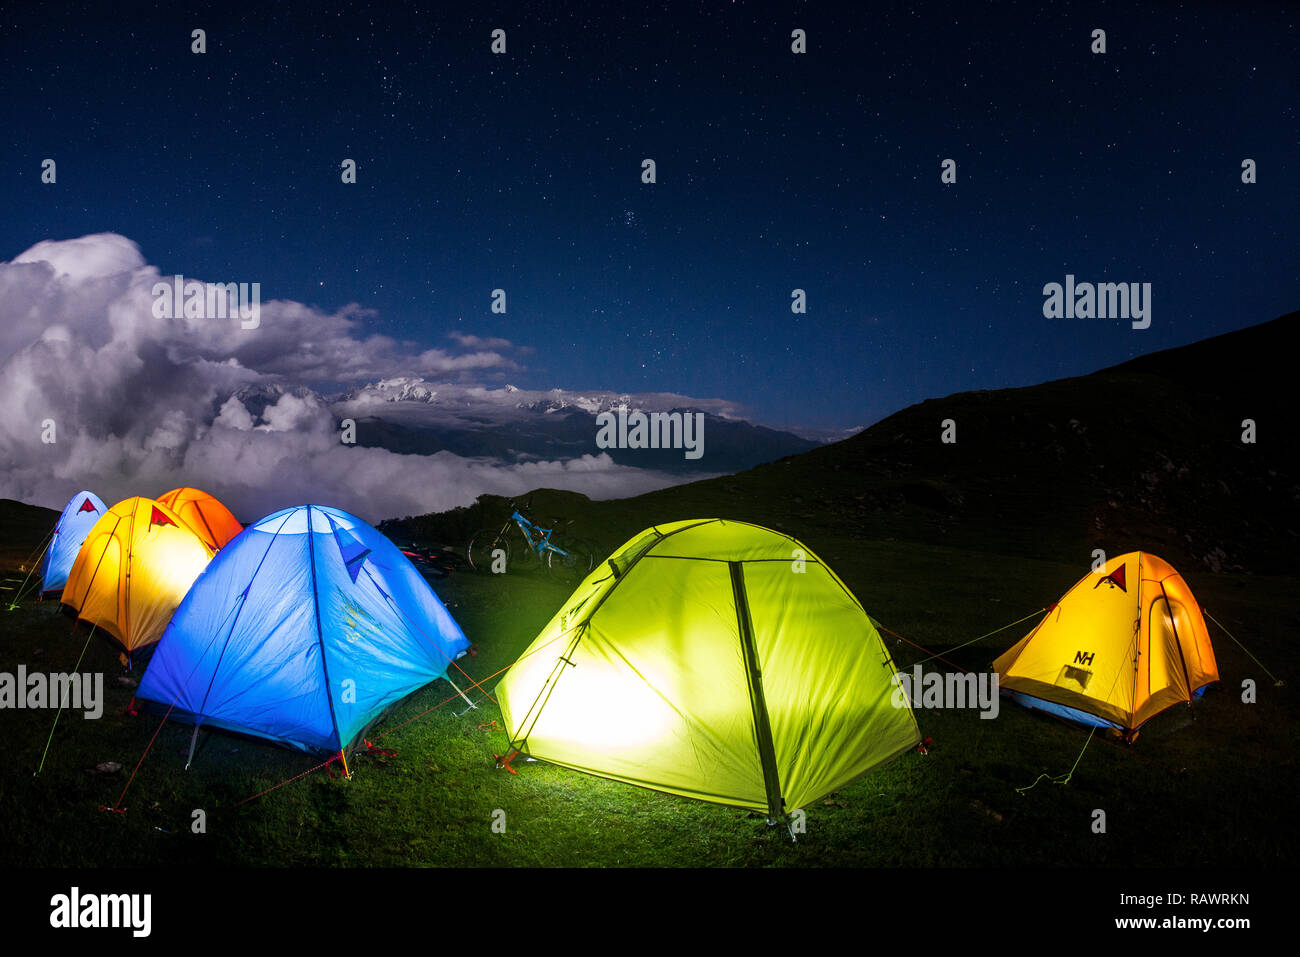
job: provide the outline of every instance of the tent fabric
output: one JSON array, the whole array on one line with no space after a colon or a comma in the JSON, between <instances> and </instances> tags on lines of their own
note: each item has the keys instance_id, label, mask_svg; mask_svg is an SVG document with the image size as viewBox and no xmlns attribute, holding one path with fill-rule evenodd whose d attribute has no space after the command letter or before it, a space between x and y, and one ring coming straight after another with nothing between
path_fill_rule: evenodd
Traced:
<instances>
[{"instance_id":1,"label":"tent fabric","mask_svg":"<svg viewBox=\"0 0 1300 957\"><path fill-rule=\"evenodd\" d=\"M308 504L285 509L256 522L216 555L179 607L155 651L136 696L174 709L172 718L254 735L305 751L335 752L351 747L366 727L402 698L446 674L451 662L469 649L468 640L426 581L393 544L363 521L338 509Z\"/></svg>"},{"instance_id":2,"label":"tent fabric","mask_svg":"<svg viewBox=\"0 0 1300 957\"><path fill-rule=\"evenodd\" d=\"M1017 703L1024 707L1045 712L1086 727L1093 727L1105 729L1124 730L1120 725L1084 711L1015 692L1010 692L1008 696Z\"/></svg>"},{"instance_id":3,"label":"tent fabric","mask_svg":"<svg viewBox=\"0 0 1300 957\"><path fill-rule=\"evenodd\" d=\"M96 523L108 510L104 502L92 492L82 490L72 497L62 510L40 568L42 595L62 592L77 555L87 536Z\"/></svg>"},{"instance_id":4,"label":"tent fabric","mask_svg":"<svg viewBox=\"0 0 1300 957\"><path fill-rule=\"evenodd\" d=\"M183 487L169 491L156 500L171 509L214 552L222 548L244 528L228 509L218 499L206 492L191 487Z\"/></svg>"},{"instance_id":5,"label":"tent fabric","mask_svg":"<svg viewBox=\"0 0 1300 957\"><path fill-rule=\"evenodd\" d=\"M1165 561L1146 552L1133 552L1112 559L1083 578L1055 604L1037 626L993 663L1003 690L1032 700L1031 705L1059 713L1052 705L1093 716L1096 724L1132 732L1158 713L1180 702L1190 702L1205 686L1219 680L1215 657L1201 610L1185 580Z\"/></svg>"},{"instance_id":6,"label":"tent fabric","mask_svg":"<svg viewBox=\"0 0 1300 957\"><path fill-rule=\"evenodd\" d=\"M79 618L114 637L130 659L158 640L177 606L213 554L173 511L151 499L137 496L114 505L94 524L77 554L62 594L62 604L73 609Z\"/></svg>"},{"instance_id":7,"label":"tent fabric","mask_svg":"<svg viewBox=\"0 0 1300 957\"><path fill-rule=\"evenodd\" d=\"M497 686L499 701L512 746L523 754L588 773L691 798L766 811L772 818L803 806L916 745L921 737L909 705L893 706L894 666L884 643L859 602L816 554L793 538L747 523L705 518L656 526L632 539L588 575Z\"/></svg>"}]
</instances>

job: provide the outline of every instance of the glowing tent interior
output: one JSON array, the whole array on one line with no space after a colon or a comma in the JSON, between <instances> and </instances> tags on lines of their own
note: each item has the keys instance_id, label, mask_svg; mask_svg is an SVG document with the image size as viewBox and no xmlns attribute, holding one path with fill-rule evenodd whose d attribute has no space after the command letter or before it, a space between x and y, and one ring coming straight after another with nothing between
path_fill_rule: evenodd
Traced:
<instances>
[{"instance_id":1,"label":"glowing tent interior","mask_svg":"<svg viewBox=\"0 0 1300 957\"><path fill-rule=\"evenodd\" d=\"M402 698L447 674L450 664L468 649L469 641L425 580L391 542L360 519L334 508L308 505L284 509L254 523L214 558L182 602L161 640L136 694L139 699L169 708L173 719L207 726L253 735L306 751L337 752L350 749L370 725Z\"/></svg>"},{"instance_id":2,"label":"glowing tent interior","mask_svg":"<svg viewBox=\"0 0 1300 957\"><path fill-rule=\"evenodd\" d=\"M213 553L172 510L149 498L135 497L114 505L93 525L77 555L62 593L61 603L75 612L77 618L108 634L120 645L128 662L134 662L142 651L157 641L178 605Z\"/></svg>"},{"instance_id":3,"label":"glowing tent interior","mask_svg":"<svg viewBox=\"0 0 1300 957\"><path fill-rule=\"evenodd\" d=\"M1087 725L1117 729L1130 735L1156 714L1180 702L1188 703L1219 677L1215 657L1201 609L1185 581L1167 562L1146 552L1133 552L1113 558L1083 578L1050 608L1038 625L994 662L1001 688L1021 703Z\"/></svg>"},{"instance_id":4,"label":"glowing tent interior","mask_svg":"<svg viewBox=\"0 0 1300 957\"><path fill-rule=\"evenodd\" d=\"M60 515L40 567L41 595L57 594L62 591L77 555L87 536L96 523L108 511L105 503L94 493L84 490L79 492L70 499Z\"/></svg>"},{"instance_id":5,"label":"glowing tent interior","mask_svg":"<svg viewBox=\"0 0 1300 957\"><path fill-rule=\"evenodd\" d=\"M517 752L589 773L692 798L765 811L772 820L813 801L914 746L921 739L910 707L892 704L894 667L889 653L865 611L841 581L810 549L786 535L746 523L706 518L656 526L633 538L588 576L501 681L497 690L507 732Z\"/></svg>"}]
</instances>

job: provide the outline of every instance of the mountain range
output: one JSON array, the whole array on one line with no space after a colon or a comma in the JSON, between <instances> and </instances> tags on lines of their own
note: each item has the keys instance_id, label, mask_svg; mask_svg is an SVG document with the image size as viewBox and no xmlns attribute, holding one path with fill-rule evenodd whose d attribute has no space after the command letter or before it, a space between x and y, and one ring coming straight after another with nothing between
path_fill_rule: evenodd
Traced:
<instances>
[{"instance_id":1,"label":"mountain range","mask_svg":"<svg viewBox=\"0 0 1300 957\"><path fill-rule=\"evenodd\" d=\"M429 382L418 377L386 379L337 394L321 395L304 386L260 385L245 387L233 393L255 419L286 393L309 399L314 397L327 406L338 420L351 419L356 423L356 444L404 454L430 455L444 451L464 457L496 459L506 462L571 459L605 452L617 464L694 477L740 471L761 463L816 448L831 433L815 432L810 437L753 424L742 417L740 408L723 400L701 400L668 393L620 393L608 391L524 390L509 384L500 389ZM597 415L616 411L622 406L629 410L704 414L704 455L697 460L686 459L681 449L602 449L597 446Z\"/></svg>"}]
</instances>

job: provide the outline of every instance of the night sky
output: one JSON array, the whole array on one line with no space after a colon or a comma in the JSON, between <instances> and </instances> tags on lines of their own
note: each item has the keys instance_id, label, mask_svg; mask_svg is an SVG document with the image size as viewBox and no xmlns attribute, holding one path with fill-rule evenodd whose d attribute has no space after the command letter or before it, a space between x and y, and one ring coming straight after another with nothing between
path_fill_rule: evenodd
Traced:
<instances>
[{"instance_id":1,"label":"night sky","mask_svg":"<svg viewBox=\"0 0 1300 957\"><path fill-rule=\"evenodd\" d=\"M0 12L0 84L5 92L0 261L43 241L111 231L130 238L159 270L214 281L261 281L263 298L293 299L330 311L357 302L369 330L442 347L451 332L504 339L532 350L504 380L526 387L669 392L741 402L763 424L834 428L863 425L928 396L1041 382L1267 320L1300 306L1300 13L1294 5L1218 4L1019 5L837 4L525 4L450 6L228 5L235 9L17 3ZM1070 273L1082 281L1151 282L1153 325L1140 332L1123 320L1044 319L1042 287ZM495 287L508 292L508 315L488 311ZM57 185L39 182L44 157L58 161ZM342 159L358 161L358 184L340 183ZM808 291L808 314L790 313L794 287ZM957 184L940 183L942 159L957 160ZM490 53L491 30L506 29L507 54ZM791 53L792 29L807 30L808 53ZM190 53L193 28L207 30L207 53ZM641 161L655 159L658 183L641 184ZM1107 53L1090 53L1092 29L1106 30ZM1258 183L1241 183L1241 161L1258 163Z\"/></svg>"}]
</instances>

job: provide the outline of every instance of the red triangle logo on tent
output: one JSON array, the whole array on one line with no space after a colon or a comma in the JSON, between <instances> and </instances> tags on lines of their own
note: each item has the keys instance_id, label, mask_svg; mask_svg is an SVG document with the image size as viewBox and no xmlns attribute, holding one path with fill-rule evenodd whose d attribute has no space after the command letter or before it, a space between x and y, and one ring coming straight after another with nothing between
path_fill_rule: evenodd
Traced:
<instances>
[{"instance_id":1,"label":"red triangle logo on tent","mask_svg":"<svg viewBox=\"0 0 1300 957\"><path fill-rule=\"evenodd\" d=\"M176 527L175 523L159 510L158 506L153 506L150 522L151 527L155 525L161 526L168 525Z\"/></svg>"},{"instance_id":2,"label":"red triangle logo on tent","mask_svg":"<svg viewBox=\"0 0 1300 957\"><path fill-rule=\"evenodd\" d=\"M1119 587L1122 591L1126 592L1126 566L1122 564L1115 569L1115 570L1098 581L1094 588L1098 587L1104 582L1108 582L1113 586Z\"/></svg>"},{"instance_id":3,"label":"red triangle logo on tent","mask_svg":"<svg viewBox=\"0 0 1300 957\"><path fill-rule=\"evenodd\" d=\"M88 512L97 513L97 510L88 498L83 501L77 513Z\"/></svg>"}]
</instances>

